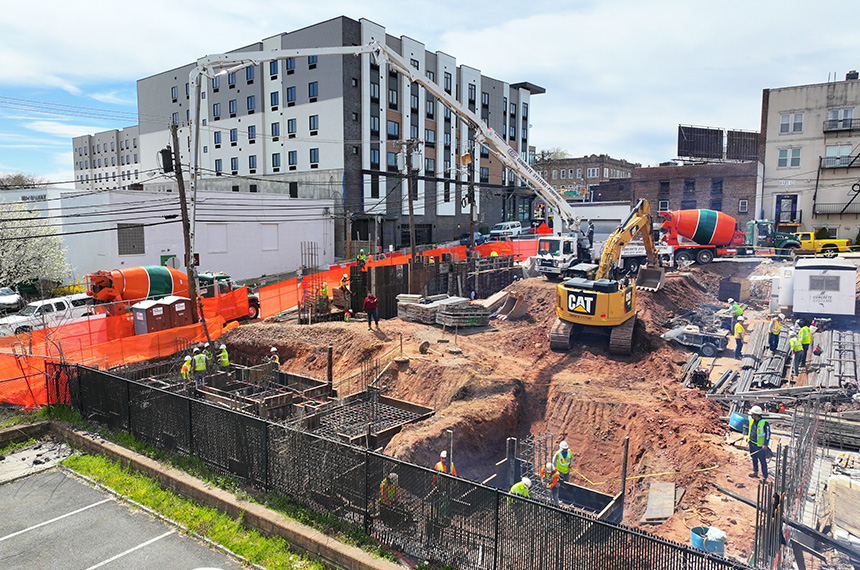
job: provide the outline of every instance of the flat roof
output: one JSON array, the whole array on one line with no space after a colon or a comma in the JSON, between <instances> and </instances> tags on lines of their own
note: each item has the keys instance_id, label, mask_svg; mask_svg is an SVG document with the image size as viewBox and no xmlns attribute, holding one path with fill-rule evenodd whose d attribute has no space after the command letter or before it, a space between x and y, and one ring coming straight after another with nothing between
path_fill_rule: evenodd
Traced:
<instances>
[{"instance_id":1,"label":"flat roof","mask_svg":"<svg viewBox=\"0 0 860 570\"><path fill-rule=\"evenodd\" d=\"M532 95L537 95L546 93L546 89L529 82L518 82L520 83L511 84L511 89L525 89L529 91Z\"/></svg>"},{"instance_id":2,"label":"flat roof","mask_svg":"<svg viewBox=\"0 0 860 570\"><path fill-rule=\"evenodd\" d=\"M824 259L816 258L814 259L798 259L795 265L796 269L813 270L856 270L857 266L850 260L837 258L829 259Z\"/></svg>"}]
</instances>

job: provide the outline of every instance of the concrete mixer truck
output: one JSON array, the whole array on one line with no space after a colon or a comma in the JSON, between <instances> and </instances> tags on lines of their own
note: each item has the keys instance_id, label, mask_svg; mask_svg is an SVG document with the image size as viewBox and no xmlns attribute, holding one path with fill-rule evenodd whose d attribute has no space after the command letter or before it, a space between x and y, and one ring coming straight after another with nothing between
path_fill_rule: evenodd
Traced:
<instances>
[{"instance_id":1,"label":"concrete mixer truck","mask_svg":"<svg viewBox=\"0 0 860 570\"><path fill-rule=\"evenodd\" d=\"M774 223L763 220L748 221L746 225L746 232L739 230L737 220L724 212L702 209L692 209L658 213L664 218L660 228L661 235L660 242L671 248L675 263L695 261L700 264L710 263L714 258L756 254L789 256L801 246L795 234L774 231Z\"/></svg>"}]
</instances>

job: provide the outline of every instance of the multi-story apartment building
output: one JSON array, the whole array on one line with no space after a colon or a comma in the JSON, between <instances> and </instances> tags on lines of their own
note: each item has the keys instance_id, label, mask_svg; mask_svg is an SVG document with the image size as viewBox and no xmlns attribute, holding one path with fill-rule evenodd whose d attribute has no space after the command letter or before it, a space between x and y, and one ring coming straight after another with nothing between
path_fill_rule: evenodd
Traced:
<instances>
[{"instance_id":1,"label":"multi-story apartment building","mask_svg":"<svg viewBox=\"0 0 860 570\"><path fill-rule=\"evenodd\" d=\"M541 175L548 182L569 201L590 201L595 199L591 191L599 184L611 179L630 178L633 169L639 167L639 163L632 163L622 159L616 159L604 154L598 155L593 154L588 156L573 158L542 158L539 154L535 160L535 168Z\"/></svg>"},{"instance_id":2,"label":"multi-story apartment building","mask_svg":"<svg viewBox=\"0 0 860 570\"><path fill-rule=\"evenodd\" d=\"M423 140L414 168L418 168L418 182L412 195L418 244L453 238L470 223L466 173L458 157L468 151L475 133L442 103L392 68L377 65L369 54L288 57L259 65L249 64L203 80L200 97L199 146L200 190L282 193L298 199L334 200L335 242L339 247L350 238L372 241L379 247L402 246L409 244L408 187L402 172L403 140ZM385 43L478 116L525 156L529 145L529 97L544 90L529 83L509 83L482 75L479 70L458 63L453 55L429 51L416 39L387 35L385 28L368 20L339 17L306 28L273 36L229 53L362 45L374 40ZM126 129L75 139L76 178L79 189L139 185L151 190L171 191L175 182L161 176L158 151L170 143L169 125L178 123L182 142L187 140L191 118L189 75L194 63L138 80L139 123L130 165L124 157ZM474 154L477 220L486 226L505 219L527 218L533 196L500 161L483 150ZM183 161L188 164L187 145L180 143Z\"/></svg>"},{"instance_id":3,"label":"multi-story apartment building","mask_svg":"<svg viewBox=\"0 0 860 570\"><path fill-rule=\"evenodd\" d=\"M777 221L781 230L788 231L827 229L833 237L856 238L858 231L858 215L860 211L860 182L860 154L857 149L860 139L860 118L854 118L854 109L860 105L860 84L857 71L850 71L844 81L762 90L761 137L759 156L763 157L764 168L759 215Z\"/></svg>"}]
</instances>

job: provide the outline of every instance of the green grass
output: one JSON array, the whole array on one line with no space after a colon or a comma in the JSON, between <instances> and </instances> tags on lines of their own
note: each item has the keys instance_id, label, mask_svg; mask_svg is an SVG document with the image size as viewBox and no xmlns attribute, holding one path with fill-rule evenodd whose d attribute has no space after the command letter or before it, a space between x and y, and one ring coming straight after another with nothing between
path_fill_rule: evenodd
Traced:
<instances>
[{"instance_id":1,"label":"green grass","mask_svg":"<svg viewBox=\"0 0 860 570\"><path fill-rule=\"evenodd\" d=\"M254 563L273 569L306 569L323 570L327 567L321 563L291 552L288 544L284 539L276 537L266 537L255 531L246 529L240 520L236 520L214 509L201 506L174 493L160 488L156 481L126 469L119 464L100 456L85 455L68 457L64 462L66 466L131 499L183 525L190 530L215 542Z\"/></svg>"}]
</instances>

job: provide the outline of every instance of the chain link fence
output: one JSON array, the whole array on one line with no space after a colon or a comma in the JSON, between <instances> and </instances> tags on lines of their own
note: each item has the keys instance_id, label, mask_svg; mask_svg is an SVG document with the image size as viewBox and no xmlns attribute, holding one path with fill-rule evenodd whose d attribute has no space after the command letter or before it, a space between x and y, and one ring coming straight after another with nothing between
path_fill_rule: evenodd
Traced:
<instances>
[{"instance_id":1,"label":"chain link fence","mask_svg":"<svg viewBox=\"0 0 860 570\"><path fill-rule=\"evenodd\" d=\"M239 477L254 488L289 496L318 513L335 517L366 532L412 559L465 570L593 570L707 570L748 568L744 565L645 533L575 512L509 494L480 484L440 473L340 441L337 437L310 433L100 371L76 365L49 365L48 390L55 403L70 405L87 418L113 429L131 432L138 439L165 450L198 457L215 471Z\"/></svg>"}]
</instances>

